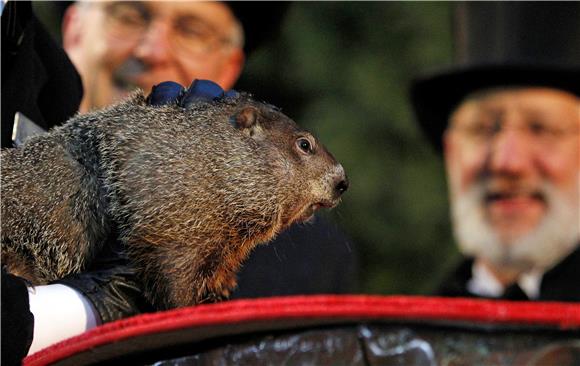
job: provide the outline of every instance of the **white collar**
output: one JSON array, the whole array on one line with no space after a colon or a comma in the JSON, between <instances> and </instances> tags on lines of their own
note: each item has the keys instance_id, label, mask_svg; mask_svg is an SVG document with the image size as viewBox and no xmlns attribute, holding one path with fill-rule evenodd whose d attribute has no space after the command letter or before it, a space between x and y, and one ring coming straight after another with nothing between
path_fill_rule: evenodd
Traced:
<instances>
[{"instance_id":1,"label":"white collar","mask_svg":"<svg viewBox=\"0 0 580 366\"><path fill-rule=\"evenodd\" d=\"M468 291L476 295L488 297L499 297L505 292L505 286L500 283L487 267L476 261L472 267L472 278L468 281L467 286ZM517 283L530 299L537 299L539 296L541 281L544 273L537 271L531 271L520 275Z\"/></svg>"}]
</instances>

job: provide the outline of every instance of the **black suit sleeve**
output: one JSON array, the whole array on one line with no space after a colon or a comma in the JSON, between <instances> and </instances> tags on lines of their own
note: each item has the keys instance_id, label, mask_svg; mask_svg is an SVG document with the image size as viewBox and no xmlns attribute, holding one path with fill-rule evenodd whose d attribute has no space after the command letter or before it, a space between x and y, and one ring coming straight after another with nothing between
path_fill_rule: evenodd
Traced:
<instances>
[{"instance_id":1,"label":"black suit sleeve","mask_svg":"<svg viewBox=\"0 0 580 366\"><path fill-rule=\"evenodd\" d=\"M7 273L4 267L2 267L1 278L1 331L2 335L1 340L1 364L6 366L19 365L28 352L32 343L33 338L34 320L33 314L30 311L28 291L26 286L26 282L21 278Z\"/></svg>"}]
</instances>

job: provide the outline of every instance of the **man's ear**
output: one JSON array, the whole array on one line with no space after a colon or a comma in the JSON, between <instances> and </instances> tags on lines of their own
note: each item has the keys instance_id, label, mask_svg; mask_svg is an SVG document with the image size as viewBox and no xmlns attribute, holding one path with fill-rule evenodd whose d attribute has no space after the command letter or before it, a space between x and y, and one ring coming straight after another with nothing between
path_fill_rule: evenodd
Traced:
<instances>
[{"instance_id":1,"label":"man's ear","mask_svg":"<svg viewBox=\"0 0 580 366\"><path fill-rule=\"evenodd\" d=\"M228 90L232 88L240 76L244 66L245 60L245 56L243 50L240 48L235 48L230 54L225 62L223 69L217 80L213 80L218 83L224 90Z\"/></svg>"},{"instance_id":2,"label":"man's ear","mask_svg":"<svg viewBox=\"0 0 580 366\"><path fill-rule=\"evenodd\" d=\"M62 22L61 30L62 34L63 48L68 51L73 48L79 45L82 37L82 31L79 18L79 13L80 9L78 4L71 4L65 11Z\"/></svg>"}]
</instances>

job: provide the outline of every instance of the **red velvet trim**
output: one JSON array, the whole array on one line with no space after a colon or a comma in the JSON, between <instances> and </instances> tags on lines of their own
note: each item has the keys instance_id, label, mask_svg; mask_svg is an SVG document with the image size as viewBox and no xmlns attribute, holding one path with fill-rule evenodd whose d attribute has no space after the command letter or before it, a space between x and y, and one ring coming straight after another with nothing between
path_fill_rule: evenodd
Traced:
<instances>
[{"instance_id":1,"label":"red velvet trim","mask_svg":"<svg viewBox=\"0 0 580 366\"><path fill-rule=\"evenodd\" d=\"M186 328L201 327L211 325L249 323L259 321L274 321L284 319L358 319L365 320L376 319L384 321L393 320L410 320L417 322L442 321L446 323L461 322L480 324L544 325L562 329L580 329L580 305L571 303L547 302L517 302L456 298L417 297L403 296L376 296L354 295L343 296L329 295L316 295L229 301L215 304L202 305L168 311L142 315L103 325L80 335L58 343L25 358L24 365L29 366L45 365L98 346L132 337Z\"/></svg>"}]
</instances>

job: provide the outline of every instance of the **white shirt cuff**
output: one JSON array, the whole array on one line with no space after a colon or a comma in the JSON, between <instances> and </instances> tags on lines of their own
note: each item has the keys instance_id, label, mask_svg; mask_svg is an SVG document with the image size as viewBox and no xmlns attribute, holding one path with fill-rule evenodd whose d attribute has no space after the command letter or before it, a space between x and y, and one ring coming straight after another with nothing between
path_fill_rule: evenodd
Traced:
<instances>
[{"instance_id":1,"label":"white shirt cuff","mask_svg":"<svg viewBox=\"0 0 580 366\"><path fill-rule=\"evenodd\" d=\"M34 326L33 341L28 354L31 354L50 345L60 341L82 333L99 325L98 317L92 304L80 293L72 288L61 284L54 284L52 285L28 287L29 296L30 310L34 316Z\"/></svg>"}]
</instances>

